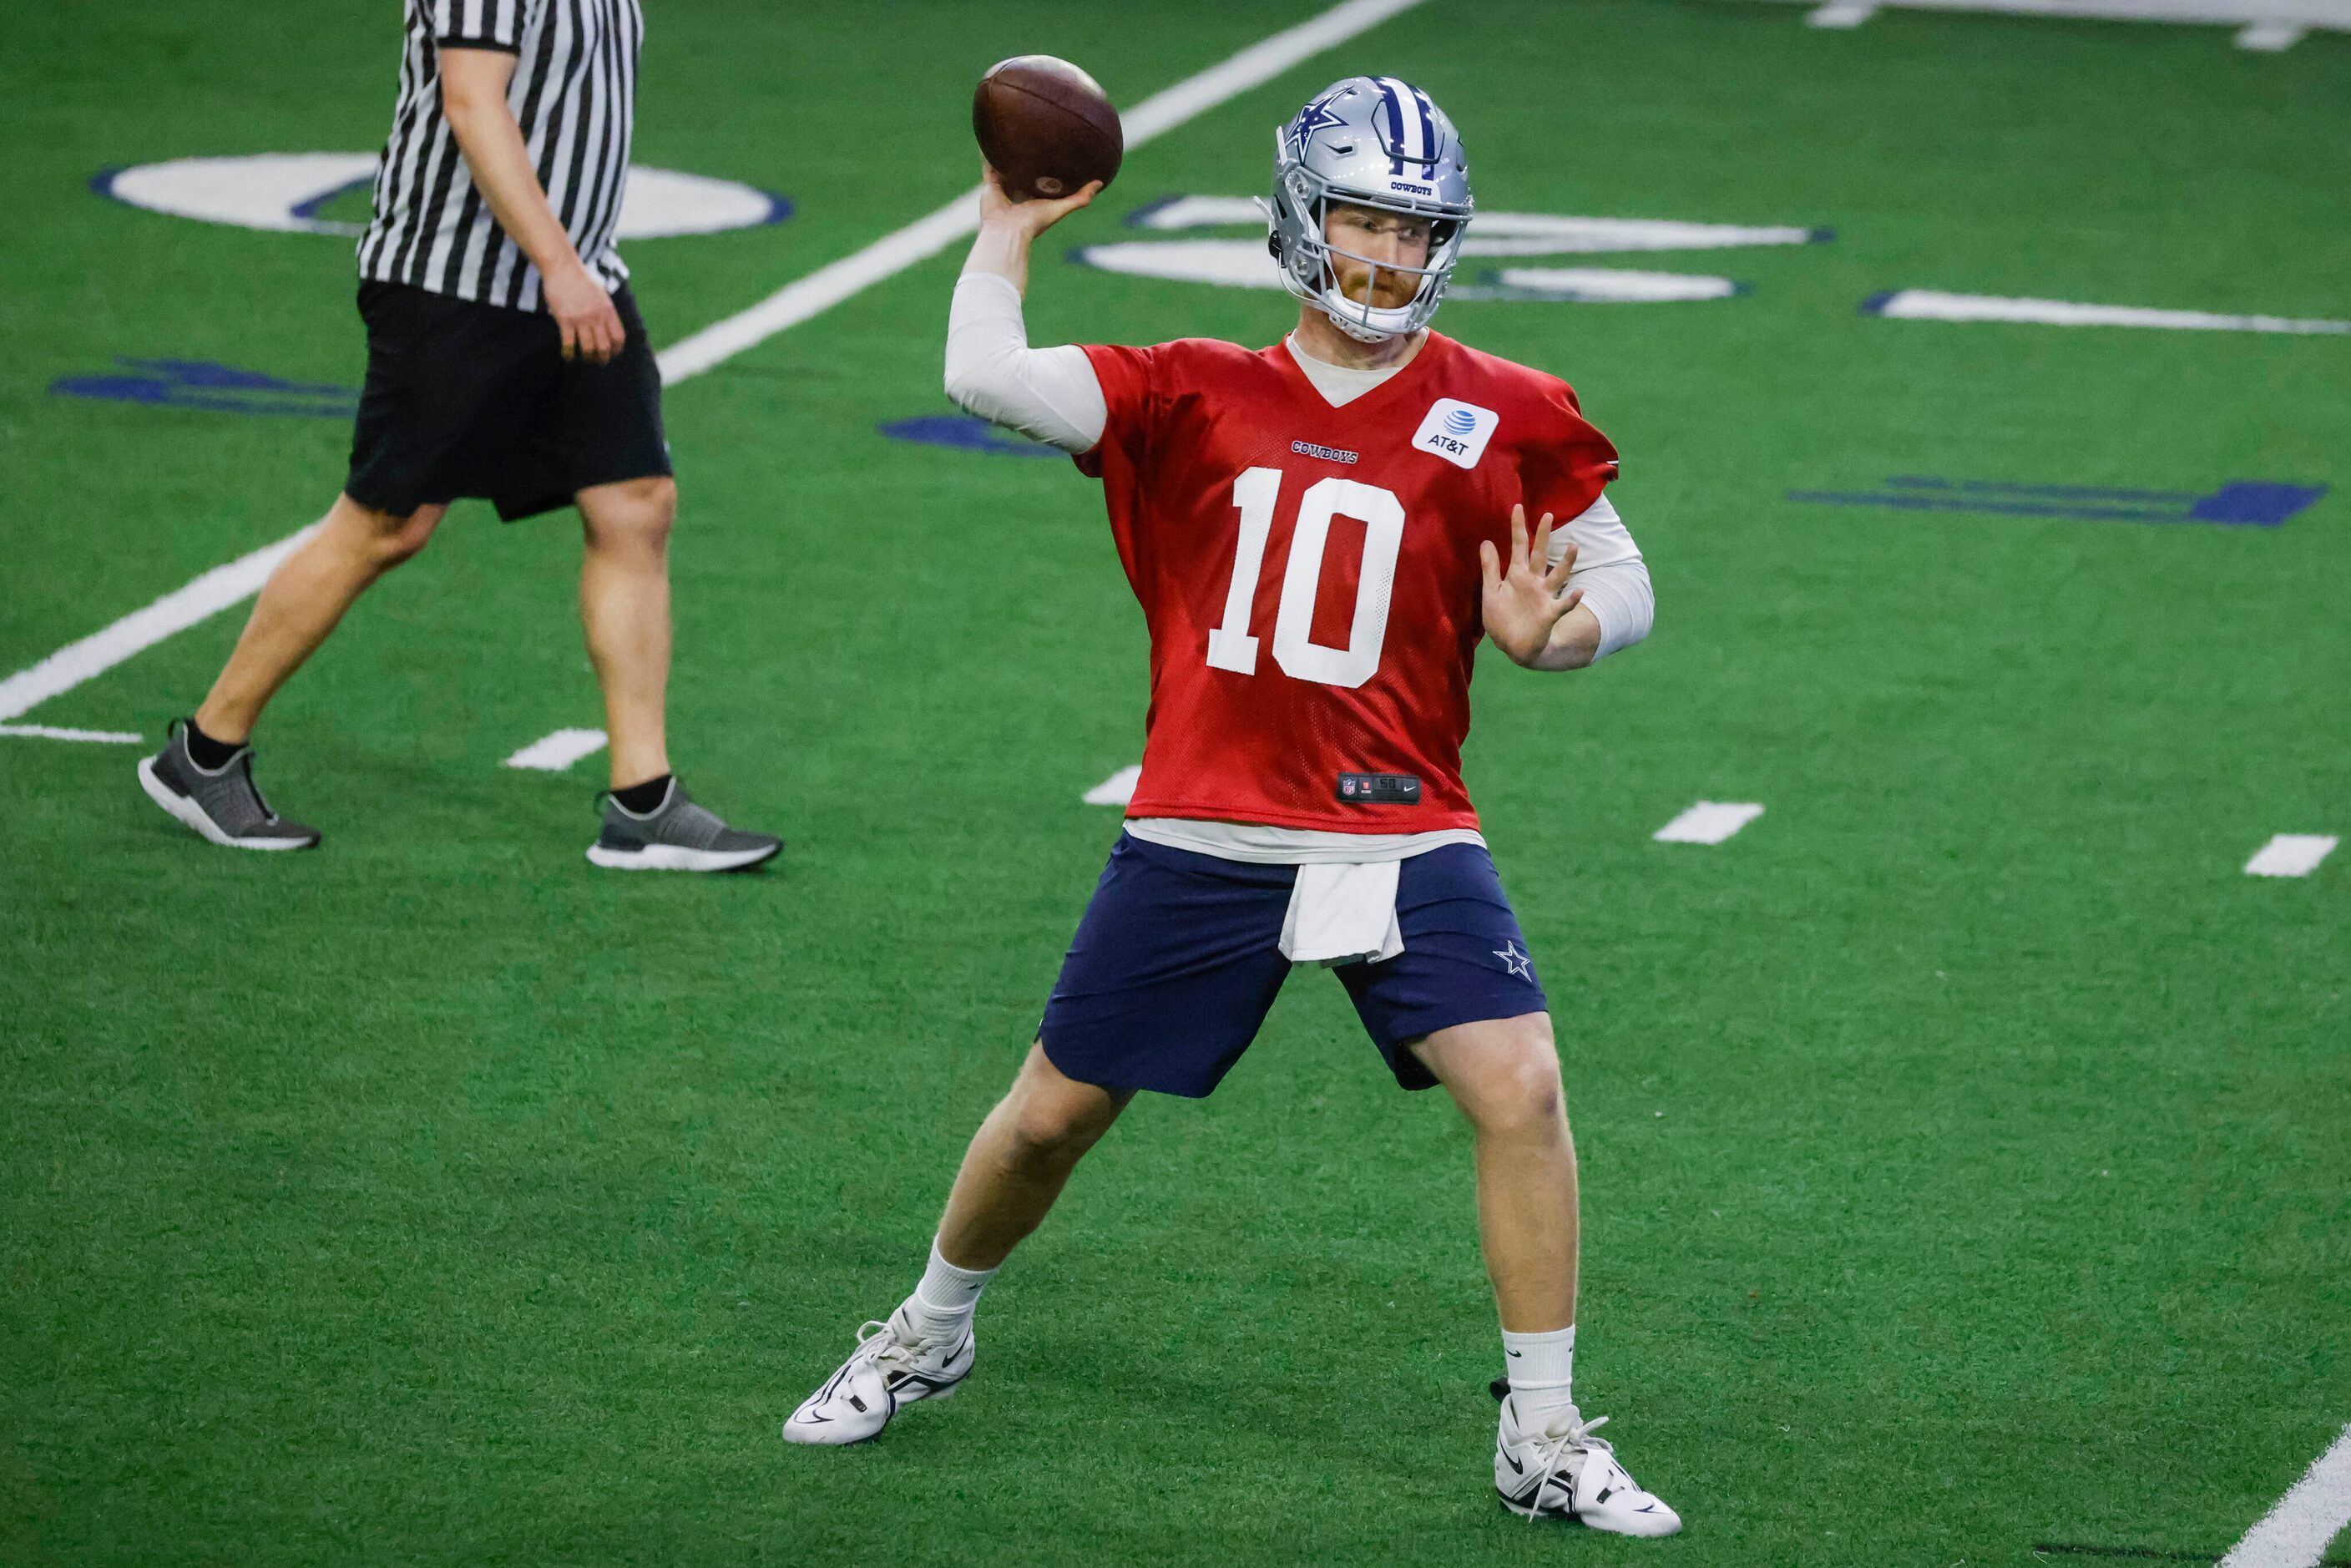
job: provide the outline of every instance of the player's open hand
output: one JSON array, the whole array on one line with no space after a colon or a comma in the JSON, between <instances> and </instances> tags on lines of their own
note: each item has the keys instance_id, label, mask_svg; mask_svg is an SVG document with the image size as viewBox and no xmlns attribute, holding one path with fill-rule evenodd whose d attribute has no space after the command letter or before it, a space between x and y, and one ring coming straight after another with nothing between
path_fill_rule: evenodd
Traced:
<instances>
[{"instance_id":1,"label":"player's open hand","mask_svg":"<svg viewBox=\"0 0 2351 1568\"><path fill-rule=\"evenodd\" d=\"M626 333L608 289L583 264L561 267L542 279L542 294L561 335L561 351L564 359L583 358L599 363L608 361L622 348Z\"/></svg>"},{"instance_id":2,"label":"player's open hand","mask_svg":"<svg viewBox=\"0 0 2351 1568\"><path fill-rule=\"evenodd\" d=\"M1087 205L1103 187L1102 181L1090 182L1069 197L1015 202L1005 190L996 169L984 163L980 216L982 224L1017 228L1031 240L1072 213Z\"/></svg>"},{"instance_id":3,"label":"player's open hand","mask_svg":"<svg viewBox=\"0 0 2351 1568\"><path fill-rule=\"evenodd\" d=\"M1566 590L1577 553L1572 542L1559 561L1544 570L1539 563L1547 562L1553 520L1550 512L1540 517L1531 545L1524 506L1517 505L1511 514L1511 553L1506 570L1492 540L1479 542L1483 577L1482 610L1486 631L1498 647L1515 662L1528 667L1549 667L1544 658L1558 623L1582 602L1583 591Z\"/></svg>"}]
</instances>

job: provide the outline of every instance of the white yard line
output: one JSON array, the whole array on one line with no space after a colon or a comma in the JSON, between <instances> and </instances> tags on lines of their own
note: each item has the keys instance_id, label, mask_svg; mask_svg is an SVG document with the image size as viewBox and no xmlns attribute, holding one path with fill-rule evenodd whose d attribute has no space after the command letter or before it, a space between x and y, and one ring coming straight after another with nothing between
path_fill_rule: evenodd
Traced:
<instances>
[{"instance_id":1,"label":"white yard line","mask_svg":"<svg viewBox=\"0 0 2351 1568\"><path fill-rule=\"evenodd\" d=\"M756 305L684 339L656 356L666 384L698 374L881 281L927 259L977 229L977 186L935 211L854 253L795 281ZM1423 0L1350 0L1302 24L1279 33L1144 100L1121 115L1126 147L1131 151L1418 4Z\"/></svg>"},{"instance_id":2,"label":"white yard line","mask_svg":"<svg viewBox=\"0 0 2351 1568\"><path fill-rule=\"evenodd\" d=\"M2259 52L2280 52L2291 47L2305 35L2309 28L2300 23L2286 21L2263 21L2249 24L2238 33L2234 41L2240 48Z\"/></svg>"},{"instance_id":3,"label":"white yard line","mask_svg":"<svg viewBox=\"0 0 2351 1568\"><path fill-rule=\"evenodd\" d=\"M1729 803L1700 801L1686 810L1652 835L1656 841L1713 845L1726 841L1763 812L1764 806L1755 803Z\"/></svg>"},{"instance_id":4,"label":"white yard line","mask_svg":"<svg viewBox=\"0 0 2351 1568\"><path fill-rule=\"evenodd\" d=\"M1243 49L1226 60L1162 91L1121 114L1125 144L1129 149L1144 144L1328 49L1356 37L1383 22L1416 6L1423 0L1349 0L1304 22Z\"/></svg>"},{"instance_id":5,"label":"white yard line","mask_svg":"<svg viewBox=\"0 0 2351 1568\"><path fill-rule=\"evenodd\" d=\"M2330 1541L2351 1521L2351 1425L2347 1425L2330 1446L2266 1515L2220 1561L2219 1568L2315 1568Z\"/></svg>"},{"instance_id":6,"label":"white yard line","mask_svg":"<svg viewBox=\"0 0 2351 1568\"><path fill-rule=\"evenodd\" d=\"M1865 312L1895 319L1968 322L2011 322L2063 327L2114 327L2183 330L2219 330L2300 335L2351 334L2351 320L2304 319L2016 298L1979 296L1919 289L1904 289L1875 298L1863 306Z\"/></svg>"},{"instance_id":7,"label":"white yard line","mask_svg":"<svg viewBox=\"0 0 2351 1568\"><path fill-rule=\"evenodd\" d=\"M2303 877L2311 874L2339 844L2336 835L2279 834L2273 837L2244 866L2245 874L2268 877Z\"/></svg>"},{"instance_id":8,"label":"white yard line","mask_svg":"<svg viewBox=\"0 0 2351 1568\"><path fill-rule=\"evenodd\" d=\"M517 750L505 760L504 767L551 772L562 772L580 760L605 747L609 737L601 729L561 728Z\"/></svg>"},{"instance_id":9,"label":"white yard line","mask_svg":"<svg viewBox=\"0 0 2351 1568\"><path fill-rule=\"evenodd\" d=\"M747 309L711 325L661 351L656 357L664 384L673 384L705 371L928 257L977 228L977 187L925 217L802 277Z\"/></svg>"},{"instance_id":10,"label":"white yard line","mask_svg":"<svg viewBox=\"0 0 2351 1568\"><path fill-rule=\"evenodd\" d=\"M1140 764L1121 768L1100 784L1085 791L1081 798L1082 804L1123 807L1130 803L1142 772Z\"/></svg>"},{"instance_id":11,"label":"white yard line","mask_svg":"<svg viewBox=\"0 0 2351 1568\"><path fill-rule=\"evenodd\" d=\"M277 564L315 529L317 524L207 572L94 634L69 644L42 661L0 681L0 721L16 718L39 704L84 683L158 642L199 622L256 593Z\"/></svg>"},{"instance_id":12,"label":"white yard line","mask_svg":"<svg viewBox=\"0 0 2351 1568\"><path fill-rule=\"evenodd\" d=\"M0 724L0 737L35 737L72 742L126 744L141 744L146 737L135 732L105 731L37 725L15 725Z\"/></svg>"},{"instance_id":13,"label":"white yard line","mask_svg":"<svg viewBox=\"0 0 2351 1568\"><path fill-rule=\"evenodd\" d=\"M2313 27L2351 31L2351 6L2343 0L1793 0L1815 7L1807 20L1814 26L1850 27L1861 25L1880 8L2007 15L2148 23L2235 26L2242 28L2236 40L2240 47L2259 50L2283 50Z\"/></svg>"},{"instance_id":14,"label":"white yard line","mask_svg":"<svg viewBox=\"0 0 2351 1568\"><path fill-rule=\"evenodd\" d=\"M692 335L656 356L666 382L698 374L940 251L977 225L975 191L853 254L804 277L753 307ZM312 531L308 528L206 574L121 620L0 682L0 721L16 718L159 642L254 595L277 564ZM1151 97L1123 116L1127 147L1135 147L1419 4L1423 0L1349 0Z\"/></svg>"}]
</instances>

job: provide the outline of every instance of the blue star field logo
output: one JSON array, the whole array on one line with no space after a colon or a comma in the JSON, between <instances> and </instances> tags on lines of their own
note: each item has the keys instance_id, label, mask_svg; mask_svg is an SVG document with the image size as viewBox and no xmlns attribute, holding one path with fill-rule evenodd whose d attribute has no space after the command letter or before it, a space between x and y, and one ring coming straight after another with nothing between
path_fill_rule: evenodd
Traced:
<instances>
[{"instance_id":1,"label":"blue star field logo","mask_svg":"<svg viewBox=\"0 0 2351 1568\"><path fill-rule=\"evenodd\" d=\"M1285 135L1292 161L1302 159L1308 143L1318 131L1345 124L1344 120L1330 107L1336 94L1332 94L1312 101L1303 108L1289 125Z\"/></svg>"},{"instance_id":2,"label":"blue star field logo","mask_svg":"<svg viewBox=\"0 0 2351 1568\"><path fill-rule=\"evenodd\" d=\"M1532 981L1531 956L1521 950L1514 939L1506 943L1505 949L1492 950L1495 956L1502 961L1502 966L1510 974Z\"/></svg>"}]
</instances>

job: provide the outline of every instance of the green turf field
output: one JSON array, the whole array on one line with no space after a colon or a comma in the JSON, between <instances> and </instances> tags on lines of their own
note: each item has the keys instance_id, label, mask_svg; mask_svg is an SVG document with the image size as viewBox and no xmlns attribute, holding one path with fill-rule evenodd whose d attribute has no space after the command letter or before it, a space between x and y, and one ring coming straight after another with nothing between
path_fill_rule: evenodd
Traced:
<instances>
[{"instance_id":1,"label":"green turf field","mask_svg":"<svg viewBox=\"0 0 2351 1568\"><path fill-rule=\"evenodd\" d=\"M1286 298L1059 265L1155 196L1260 191L1272 124L1339 74L1407 74L1452 110L1490 209L1833 228L1824 245L1573 260L1732 276L1750 291L1703 305L1448 304L1442 329L1569 378L1625 457L1617 497L1657 583L1656 634L1586 675L1482 665L1469 781L1557 1007L1586 1196L1580 1400L1689 1527L1665 1543L1527 1526L1489 1494L1495 1321L1474 1242L1468 1135L1441 1099L1396 1094L1329 978L1297 976L1259 1046L1212 1102L1138 1104L987 1298L978 1377L862 1450L788 1450L777 1423L912 1282L965 1136L1012 1072L1118 821L1079 794L1140 754L1144 643L1092 487L1062 465L885 440L878 423L935 413L953 249L672 391L667 412L682 487L672 747L699 795L792 843L768 875L614 878L585 866L601 758L553 777L498 766L550 729L601 722L573 612L574 520L504 527L468 503L283 694L261 736L272 800L329 832L318 854L235 857L199 844L140 796L128 747L0 737L0 789L17 817L0 904L0 1559L10 1563L1343 1563L2028 1564L2043 1544L2216 1557L2258 1520L2351 1417L2351 854L2298 880L2242 874L2272 833L2348 834L2351 339L1880 319L1856 306L1901 287L2312 319L2351 317L2351 37L2252 54L2220 29L1900 15L1823 32L1792 7L1640 0L1437 1L1139 149L1104 202L1047 239L1029 308L1035 341L1276 337ZM93 194L99 171L179 157L376 147L393 101L394 7L116 2L16 7L0 26L5 675L318 515L340 480L345 423L71 399L47 388L128 356L200 360L350 386L363 365L348 240L183 222ZM968 87L999 56L1066 54L1129 104L1312 12L1313 5L649 1L638 159L788 193L788 223L628 249L655 340L669 343L936 207L973 179ZM2205 493L2231 479L2335 487L2283 527L2233 528L1804 505L1789 490L1868 490L1893 475ZM163 641L23 720L156 735L203 694L243 610ZM1649 838L1694 800L1763 802L1760 820L1712 849Z\"/></svg>"}]
</instances>

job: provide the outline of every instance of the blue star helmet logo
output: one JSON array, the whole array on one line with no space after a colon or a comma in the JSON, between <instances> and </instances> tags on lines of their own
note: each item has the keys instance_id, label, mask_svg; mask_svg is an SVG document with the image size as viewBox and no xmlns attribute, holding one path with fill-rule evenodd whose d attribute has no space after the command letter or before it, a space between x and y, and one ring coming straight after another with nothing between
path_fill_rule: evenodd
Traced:
<instances>
[{"instance_id":1,"label":"blue star helmet logo","mask_svg":"<svg viewBox=\"0 0 2351 1568\"><path fill-rule=\"evenodd\" d=\"M1302 160L1308 142L1318 131L1344 124L1344 120L1329 106L1340 95L1334 91L1315 99L1303 108L1289 125L1285 133L1291 160Z\"/></svg>"}]
</instances>

